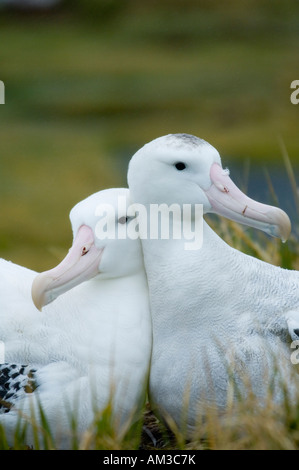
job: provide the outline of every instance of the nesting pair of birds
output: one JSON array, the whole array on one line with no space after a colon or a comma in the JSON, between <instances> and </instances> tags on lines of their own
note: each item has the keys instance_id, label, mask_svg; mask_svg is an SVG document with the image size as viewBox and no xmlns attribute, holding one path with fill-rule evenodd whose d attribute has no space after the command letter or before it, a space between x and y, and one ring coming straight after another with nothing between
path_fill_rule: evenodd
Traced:
<instances>
[{"instance_id":1,"label":"nesting pair of birds","mask_svg":"<svg viewBox=\"0 0 299 470\"><path fill-rule=\"evenodd\" d=\"M128 175L129 189L110 189L94 194L74 207L70 214L74 237L73 245L65 259L55 268L40 275L2 260L0 266L2 270L0 324L0 339L5 345L5 363L0 369L0 394L2 398L0 421L8 434L12 433L19 419L28 420L27 433L28 439L34 434L30 419L32 411L38 416L41 404L57 443L66 448L70 446L70 416L75 417L79 437L93 422L95 410L103 410L112 397L112 421L117 432L121 432L128 421L136 418L144 400L146 383L149 377L149 395L153 408L192 434L200 410L208 404L226 409L231 372L246 397L247 390L242 384L240 372L245 371L257 396L264 399L276 368L287 381L292 374L289 344L296 337L296 330L299 325L299 274L267 264L231 248L202 220L203 242L199 250L187 250L185 236L166 239L159 237L99 237L97 233L98 206L110 204L115 210L107 224L115 235L120 225L128 225L139 214L132 212L132 203L142 204L149 219L151 204L176 204L181 208L202 204L203 213L214 212L286 240L290 232L289 217L280 209L258 203L247 197L236 187L222 166L218 151L202 139L184 133L159 137L142 148L130 160ZM195 229L194 211L190 211L190 224ZM45 306L42 313L31 304L31 287L33 300L38 308ZM118 202L120 196L126 202L120 211ZM296 390L296 382L289 382L289 390ZM278 382L274 393L279 399L280 391Z\"/></svg>"}]
</instances>

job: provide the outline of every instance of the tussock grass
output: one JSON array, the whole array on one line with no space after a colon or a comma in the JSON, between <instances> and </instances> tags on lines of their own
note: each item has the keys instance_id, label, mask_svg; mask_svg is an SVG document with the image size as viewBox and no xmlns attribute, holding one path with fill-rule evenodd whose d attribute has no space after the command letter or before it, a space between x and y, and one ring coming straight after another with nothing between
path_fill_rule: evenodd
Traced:
<instances>
[{"instance_id":1,"label":"tussock grass","mask_svg":"<svg viewBox=\"0 0 299 470\"><path fill-rule=\"evenodd\" d=\"M70 443L68 447L71 450L137 450L140 446L143 422L142 412L139 420L129 416L126 422L121 425L116 425L117 419L113 413L112 398L102 411L94 409L94 419L88 428L82 433L78 434L78 421L75 414L69 413L69 426L64 427L64 433L60 438L67 437ZM4 425L0 424L0 450L59 450L61 447L61 438L54 439L51 426L46 413L40 402L37 409L32 408L30 414L24 414L21 410L18 412L19 416L13 435L8 438Z\"/></svg>"},{"instance_id":2,"label":"tussock grass","mask_svg":"<svg viewBox=\"0 0 299 470\"><path fill-rule=\"evenodd\" d=\"M226 410L220 410L215 407L203 406L195 429L192 436L188 438L180 431L170 418L167 423L168 428L152 414L147 417L149 426L157 438L157 447L163 449L210 450L299 450L299 392L295 398L290 396L288 389L288 384L281 382L282 394L282 401L278 404L273 395L273 391L269 385L268 395L262 403L250 389L250 384L246 381L248 391L246 399L239 396L237 392L234 400L227 406ZM155 448L148 442L144 448L148 450Z\"/></svg>"},{"instance_id":3,"label":"tussock grass","mask_svg":"<svg viewBox=\"0 0 299 470\"><path fill-rule=\"evenodd\" d=\"M156 417L147 402L141 418L133 424L128 422L117 434L111 424L111 407L109 403L102 413L95 413L94 421L79 440L76 435L76 422L70 423L70 434L74 436L70 450L201 450L299 450L299 389L294 400L288 390L288 384L281 381L282 399L280 403L276 402L273 395L273 389L270 383L267 395L262 403L251 390L250 383L244 379L248 391L246 399L242 398L236 385L234 390L229 391L234 394L235 399L228 402L227 409L221 410L211 406L203 405L199 414L196 428L188 438L177 427L172 418L166 417L167 425ZM41 421L38 425L34 417L29 424L33 426L34 446L28 446L25 437L26 425L19 423L16 429L13 444L9 444L5 435L5 431L0 425L0 450L34 450L45 449L52 450L59 449L59 444L54 442L44 411L39 409ZM294 368L294 374L298 373Z\"/></svg>"}]
</instances>

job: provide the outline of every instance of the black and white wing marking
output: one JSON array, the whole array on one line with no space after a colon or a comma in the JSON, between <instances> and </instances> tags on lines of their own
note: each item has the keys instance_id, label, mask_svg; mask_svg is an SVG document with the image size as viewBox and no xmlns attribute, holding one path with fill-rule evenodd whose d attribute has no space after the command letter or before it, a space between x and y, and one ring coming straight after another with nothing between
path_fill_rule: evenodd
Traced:
<instances>
[{"instance_id":1,"label":"black and white wing marking","mask_svg":"<svg viewBox=\"0 0 299 470\"><path fill-rule=\"evenodd\" d=\"M12 408L18 399L23 398L27 394L32 393L37 387L35 380L35 376L36 370L31 368L30 366L15 364L9 364L5 363L0 365L0 413L6 413Z\"/></svg>"}]
</instances>

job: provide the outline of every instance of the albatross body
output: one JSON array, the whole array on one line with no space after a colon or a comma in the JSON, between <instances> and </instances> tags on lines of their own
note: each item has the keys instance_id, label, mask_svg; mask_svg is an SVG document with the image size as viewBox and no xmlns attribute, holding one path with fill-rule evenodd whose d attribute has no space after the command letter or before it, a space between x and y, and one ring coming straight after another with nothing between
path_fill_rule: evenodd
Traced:
<instances>
[{"instance_id":1,"label":"albatross body","mask_svg":"<svg viewBox=\"0 0 299 470\"><path fill-rule=\"evenodd\" d=\"M71 419L75 418L78 439L91 426L97 412L101 412L111 400L112 412L112 424L119 435L126 425L136 418L143 402L148 372L151 347L151 327L146 280L139 240L119 239L113 235L129 220L126 213L129 202L129 191L125 189L111 189L94 194L73 208L70 215L74 237L73 245L65 259L55 268L44 273L38 274L2 260L0 266L4 276L1 284L0 339L5 344L5 363L0 368L0 422L11 440L19 418L28 422L26 444L31 445L34 433L32 425L32 409L40 425L39 403L46 415L55 444L60 448L71 448ZM107 220L106 234L99 238L97 228L103 211L97 212L102 204L105 209L108 205L114 209ZM117 213L119 196L125 202L122 206L123 213ZM43 433L38 436L43 446ZM110 240L109 230L113 232Z\"/></svg>"},{"instance_id":2,"label":"albatross body","mask_svg":"<svg viewBox=\"0 0 299 470\"><path fill-rule=\"evenodd\" d=\"M202 407L215 404L222 409L226 408L231 377L245 396L248 391L247 383L261 400L266 396L277 366L282 377L288 380L292 371L290 341L295 338L299 317L299 273L281 269L246 255L229 246L202 220L202 246L195 250L186 249L185 238L153 239L146 235L142 241L144 259L148 280L153 326L153 344L150 379L150 397L157 410L166 418L171 417L180 428L192 431ZM163 136L147 144L134 155L129 163L128 180L132 201L146 206L148 215L151 204L188 205L203 204L203 213L215 212L242 223L256 227L285 240L290 233L290 223L286 214L279 209L258 203L245 196L232 182L227 170L223 170L219 154L211 145L199 138L184 134ZM280 391L277 385L274 398L280 399ZM194 229L196 223L190 216ZM290 390L294 387L288 382Z\"/></svg>"}]
</instances>

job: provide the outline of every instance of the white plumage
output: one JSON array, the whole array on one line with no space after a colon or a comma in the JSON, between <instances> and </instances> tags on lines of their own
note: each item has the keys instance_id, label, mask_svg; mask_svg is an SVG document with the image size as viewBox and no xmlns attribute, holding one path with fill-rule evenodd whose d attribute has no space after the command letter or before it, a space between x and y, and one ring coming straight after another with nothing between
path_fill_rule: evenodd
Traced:
<instances>
[{"instance_id":1,"label":"white plumage","mask_svg":"<svg viewBox=\"0 0 299 470\"><path fill-rule=\"evenodd\" d=\"M129 204L129 191L125 189L111 189L94 194L74 207L70 214L74 236L73 246L66 258L57 268L41 275L4 260L0 261L1 282L0 289L0 339L5 345L5 364L0 367L0 393L4 401L0 407L0 423L11 438L20 416L29 423L26 439L27 444L32 444L31 415L39 416L38 407L40 403L46 415L56 445L61 448L70 448L72 442L70 420L72 415L77 422L79 439L91 425L97 410L102 411L112 397L113 424L117 433L121 432L123 426L136 417L144 400L151 348L151 327L146 280L139 240L99 239L96 234L97 223L100 219L96 211L100 204L110 204L116 211L109 218L108 231L128 221L126 211ZM31 298L32 283L33 297L38 308L59 297L40 312L34 305ZM125 202L122 213L117 213L119 195ZM39 440L42 446L43 440L42 433ZM28 380L31 390L26 386Z\"/></svg>"},{"instance_id":2,"label":"white plumage","mask_svg":"<svg viewBox=\"0 0 299 470\"><path fill-rule=\"evenodd\" d=\"M182 423L187 422L190 433L195 427L197 414L208 404L224 409L229 395L231 376L245 397L248 390L243 381L244 376L249 379L254 392L262 400L267 394L271 380L276 384L274 396L279 400L281 391L275 378L276 362L279 374L287 380L290 393L296 388L290 377L292 371L290 341L298 337L299 301L299 273L278 268L246 255L230 247L203 221L203 244L200 250L186 251L184 239L154 240L144 236L142 243L146 270L148 279L153 327L153 347L150 380L150 395L152 402L163 416L169 416L185 429ZM182 209L184 204L203 204L203 213L216 212L239 222L259 228L271 234L286 239L290 231L289 218L279 209L257 203L247 197L232 183L227 171L223 171L219 154L210 144L196 137L184 134L162 136L146 145L133 156L129 164L128 181L132 200L149 208L150 204L179 204Z\"/></svg>"}]
</instances>

